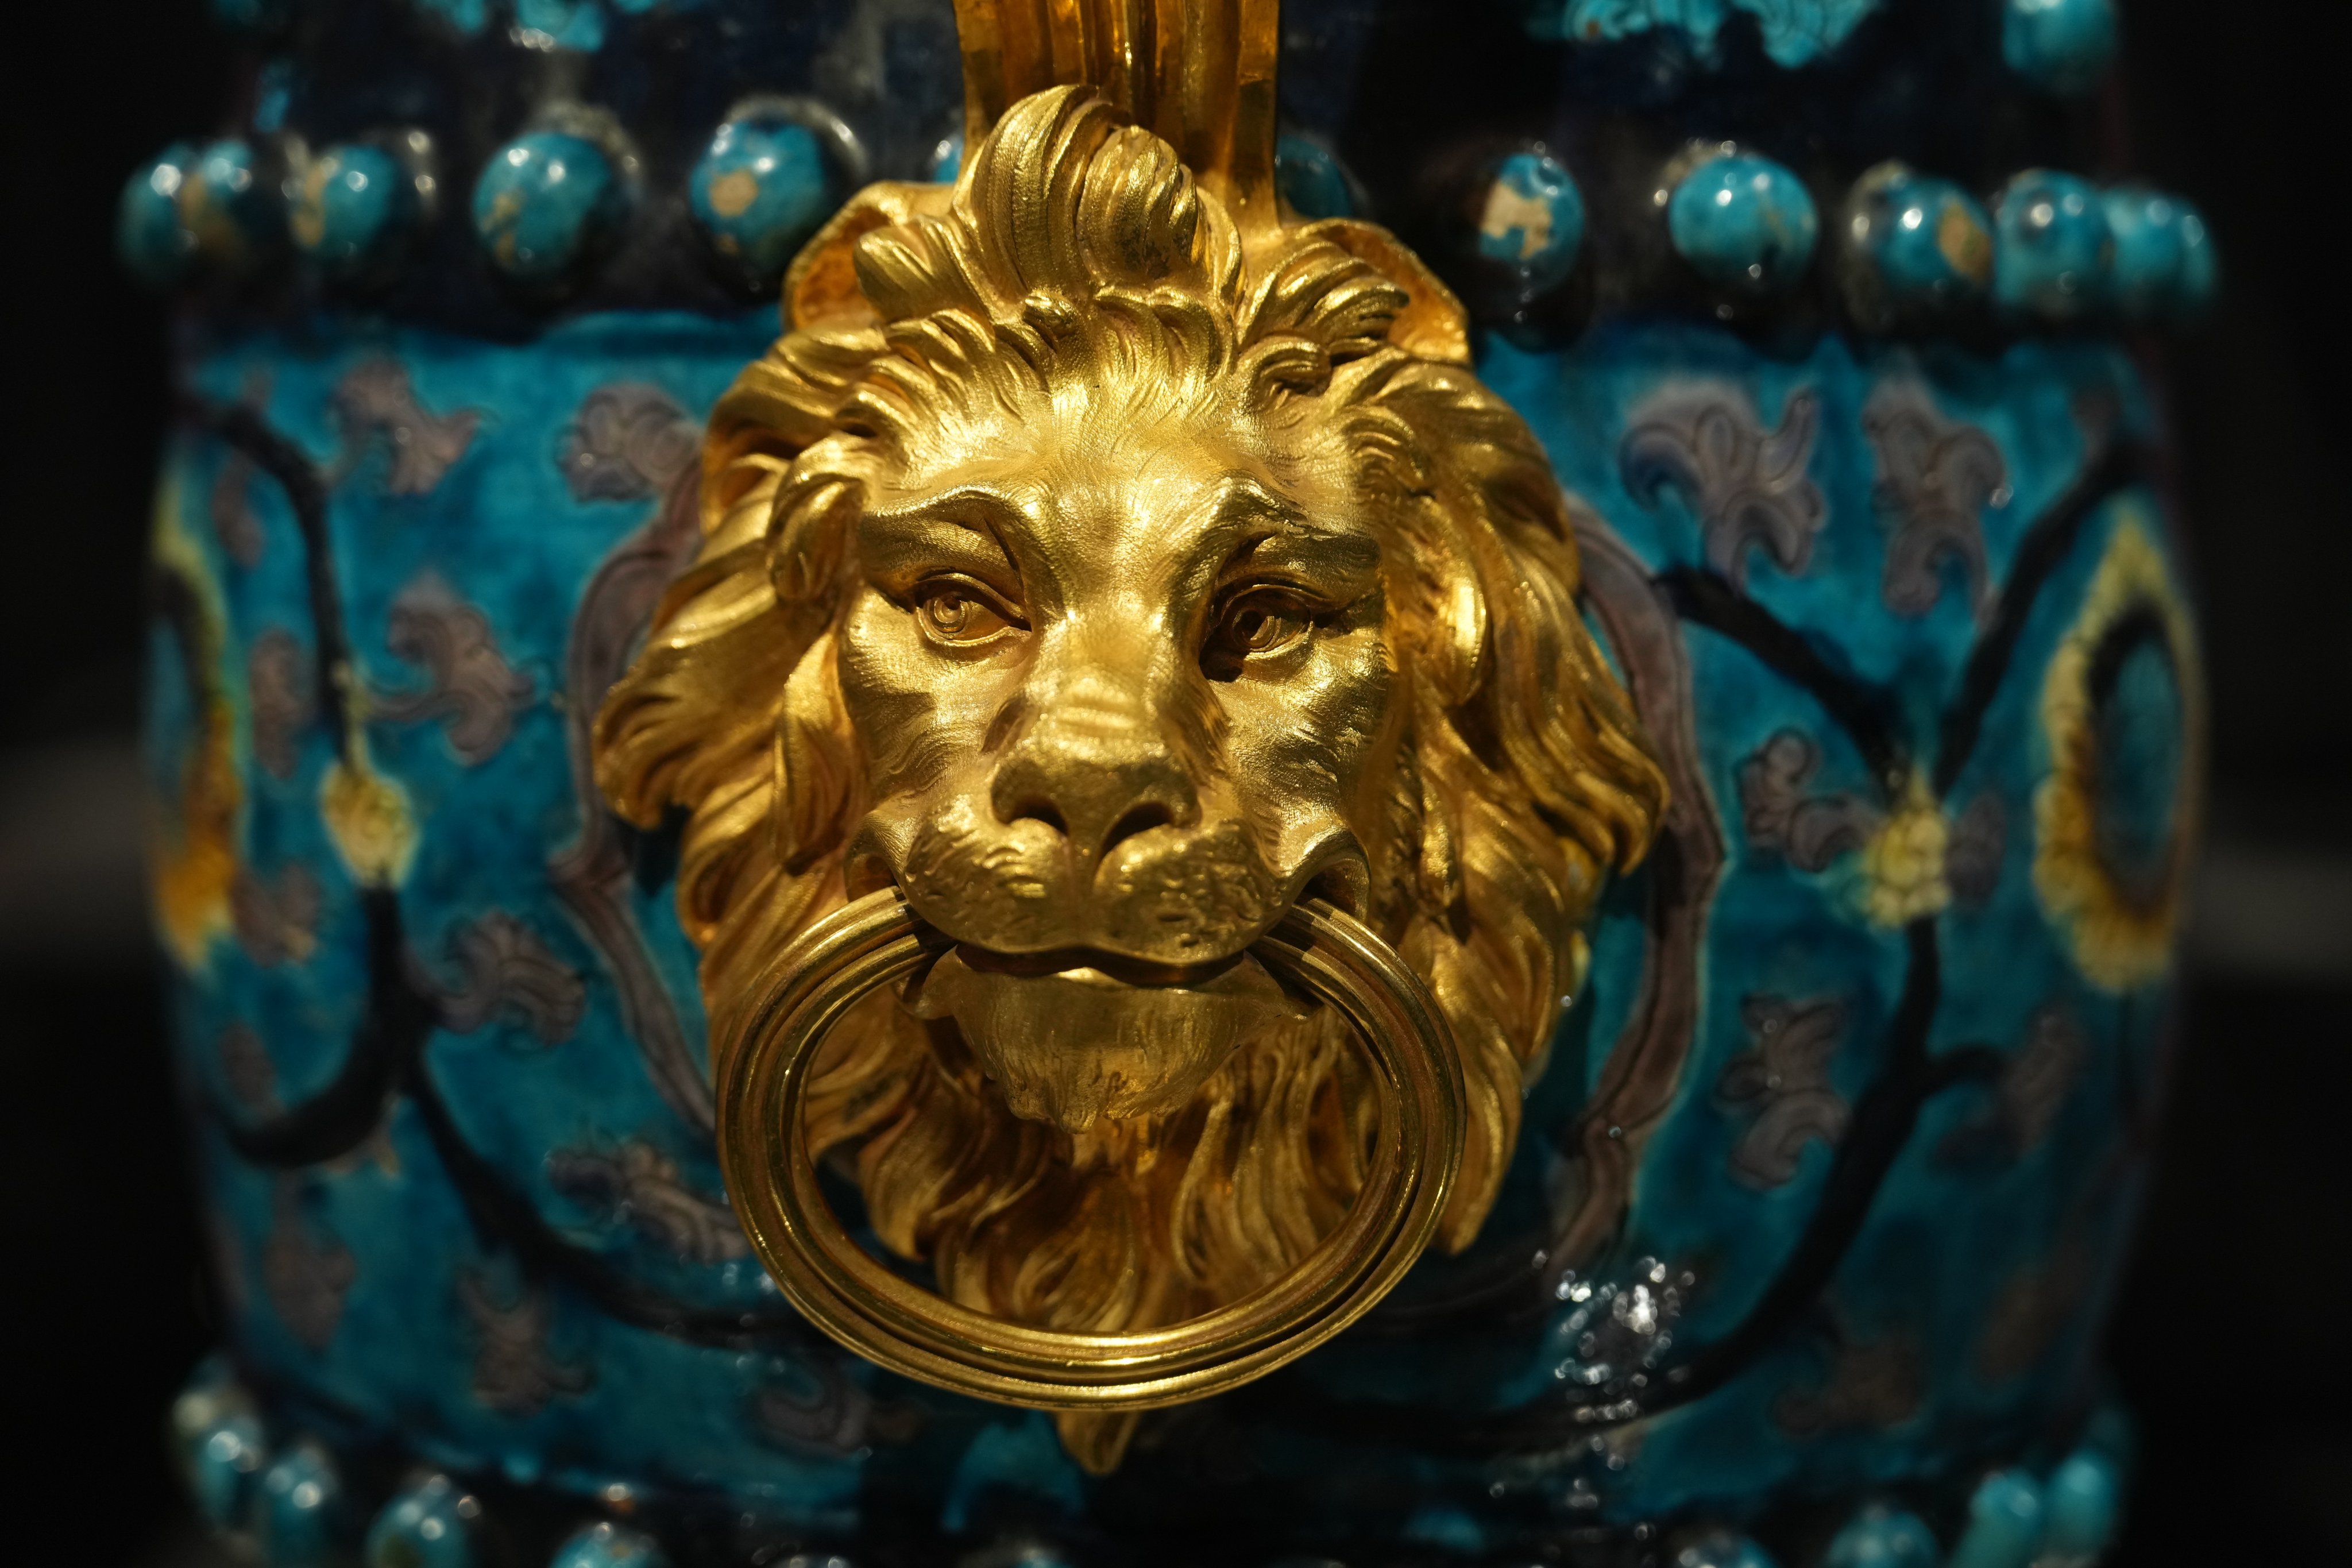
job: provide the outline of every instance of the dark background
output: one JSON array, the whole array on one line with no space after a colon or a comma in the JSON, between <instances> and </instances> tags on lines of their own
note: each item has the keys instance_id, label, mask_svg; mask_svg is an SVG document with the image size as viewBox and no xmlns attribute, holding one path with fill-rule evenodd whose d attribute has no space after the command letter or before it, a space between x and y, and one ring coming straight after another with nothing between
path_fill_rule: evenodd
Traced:
<instances>
[{"instance_id":1,"label":"dark background","mask_svg":"<svg viewBox=\"0 0 2352 1568\"><path fill-rule=\"evenodd\" d=\"M2128 117L2136 165L2203 205L2224 257L2225 300L2204 331L2161 350L2178 438L2176 485L2200 578L2214 707L2212 837L2189 956L2166 1154L2110 1337L2116 1378L2142 1421L2142 1456L2123 1563L2352 1562L2352 353L2333 148L2352 81L2347 8L2277 0L2124 0ZM127 172L164 142L215 123L228 76L228 50L195 0L41 7L40 25L14 22L0 79L14 163L3 353L9 381L0 483L0 1347L17 1447L5 1489L76 1534L71 1558L97 1568L152 1558L182 1526L159 1436L165 1403L213 1334L142 910L137 779L131 746L143 637L137 588L166 382L164 311L122 279L111 258L112 205Z\"/></svg>"}]
</instances>

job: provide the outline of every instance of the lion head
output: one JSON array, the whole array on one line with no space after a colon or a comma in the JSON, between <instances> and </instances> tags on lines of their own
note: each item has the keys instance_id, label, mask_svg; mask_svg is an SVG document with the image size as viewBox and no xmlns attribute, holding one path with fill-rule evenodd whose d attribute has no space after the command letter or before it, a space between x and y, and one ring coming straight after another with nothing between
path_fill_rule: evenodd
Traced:
<instances>
[{"instance_id":1,"label":"lion head","mask_svg":"<svg viewBox=\"0 0 2352 1568\"><path fill-rule=\"evenodd\" d=\"M1296 900L1327 896L1382 933L1430 984L1461 1048L1472 1127L1439 1241L1458 1250L1476 1234L1509 1162L1523 1093L1585 959L1580 930L1608 871L1640 857L1663 807L1664 781L1577 612L1578 563L1559 490L1527 426L1466 369L1454 304L1409 255L1369 225L1324 223L1244 237L1169 146L1078 88L1022 100L975 148L954 188L877 187L835 222L795 268L796 324L719 404L705 449L705 538L597 722L599 780L619 814L644 826L685 809L677 900L719 1039L782 944L847 900L892 883L953 948L903 992L875 994L827 1040L809 1101L807 1140L856 1178L876 1232L966 1306L1046 1327L1102 1332L1161 1325L1238 1299L1283 1273L1339 1223L1363 1179L1370 1098L1344 1025L1285 991L1248 951ZM1065 1436L1098 1468L1116 1459L1126 1418L1064 1416Z\"/></svg>"}]
</instances>

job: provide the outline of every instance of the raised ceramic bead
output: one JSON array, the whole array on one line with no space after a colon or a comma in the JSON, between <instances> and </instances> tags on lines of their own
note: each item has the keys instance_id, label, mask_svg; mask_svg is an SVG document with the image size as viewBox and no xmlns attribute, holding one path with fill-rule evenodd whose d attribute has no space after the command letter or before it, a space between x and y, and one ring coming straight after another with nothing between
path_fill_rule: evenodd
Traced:
<instances>
[{"instance_id":1,"label":"raised ceramic bead","mask_svg":"<svg viewBox=\"0 0 2352 1568\"><path fill-rule=\"evenodd\" d=\"M777 121L743 120L722 124L691 173L688 194L692 211L716 249L739 263L751 279L764 284L781 274L803 241L835 204L824 152L814 132L803 125Z\"/></svg>"},{"instance_id":2,"label":"raised ceramic bead","mask_svg":"<svg viewBox=\"0 0 2352 1568\"><path fill-rule=\"evenodd\" d=\"M1814 251L1819 226L1816 206L1802 182L1787 167L1766 158L1734 153L1708 158L1686 174L1673 190L1666 205L1669 236L1675 250L1706 280L1717 286L1756 295L1781 291L1802 275Z\"/></svg>"},{"instance_id":3,"label":"raised ceramic bead","mask_svg":"<svg viewBox=\"0 0 2352 1568\"><path fill-rule=\"evenodd\" d=\"M2045 1523L2042 1542L2042 1561L2053 1568L2072 1568L2095 1562L2106 1547L2114 1532L2118 1514L2120 1486L2116 1464L2109 1456L2087 1445L2068 1458L2051 1477L2044 1490Z\"/></svg>"},{"instance_id":4,"label":"raised ceramic bead","mask_svg":"<svg viewBox=\"0 0 2352 1568\"><path fill-rule=\"evenodd\" d=\"M1715 1531L1680 1548L1672 1560L1673 1568L1779 1568L1774 1559L1762 1547L1746 1536L1728 1531Z\"/></svg>"},{"instance_id":5,"label":"raised ceramic bead","mask_svg":"<svg viewBox=\"0 0 2352 1568\"><path fill-rule=\"evenodd\" d=\"M2013 71L2039 87L2056 93L2081 93L2095 86L2114 56L2116 41L2116 20L2113 0L2004 0L2002 46L2005 61Z\"/></svg>"},{"instance_id":6,"label":"raised ceramic bead","mask_svg":"<svg viewBox=\"0 0 2352 1568\"><path fill-rule=\"evenodd\" d=\"M413 1484L393 1498L378 1514L365 1538L362 1553L365 1568L473 1568L478 1558L473 1537L473 1522L480 1514L478 1502L445 1476L436 1474Z\"/></svg>"},{"instance_id":7,"label":"raised ceramic bead","mask_svg":"<svg viewBox=\"0 0 2352 1568\"><path fill-rule=\"evenodd\" d=\"M960 132L941 137L934 147L927 163L925 178L933 183L949 183L954 181L960 174L964 149L964 137Z\"/></svg>"},{"instance_id":8,"label":"raised ceramic bead","mask_svg":"<svg viewBox=\"0 0 2352 1568\"><path fill-rule=\"evenodd\" d=\"M1276 159L1276 182L1283 199L1304 219L1352 216L1356 205L1349 180L1336 155L1321 143L1302 136L1286 134L1278 137Z\"/></svg>"},{"instance_id":9,"label":"raised ceramic bead","mask_svg":"<svg viewBox=\"0 0 2352 1568\"><path fill-rule=\"evenodd\" d=\"M477 235L494 265L509 279L541 288L571 279L612 238L627 214L628 195L620 173L604 150L585 137L563 131L539 131L523 135L494 153L476 183L471 211Z\"/></svg>"},{"instance_id":10,"label":"raised ceramic bead","mask_svg":"<svg viewBox=\"0 0 2352 1568\"><path fill-rule=\"evenodd\" d=\"M558 1547L550 1563L550 1568L667 1568L668 1560L659 1545L652 1537L601 1521L576 1531Z\"/></svg>"},{"instance_id":11,"label":"raised ceramic bead","mask_svg":"<svg viewBox=\"0 0 2352 1568\"><path fill-rule=\"evenodd\" d=\"M2114 244L2112 277L2115 302L2128 316L2143 319L2161 315L2190 316L2210 303L2216 279L2212 247L2204 222L2194 207L2176 196L2135 186L2107 190L2102 201Z\"/></svg>"},{"instance_id":12,"label":"raised ceramic bead","mask_svg":"<svg viewBox=\"0 0 2352 1568\"><path fill-rule=\"evenodd\" d=\"M1968 1522L1945 1568L2029 1568L2034 1561L2043 1535L2044 1506L2040 1486L2022 1471L1998 1471L1985 1478L1972 1496Z\"/></svg>"},{"instance_id":13,"label":"raised ceramic bead","mask_svg":"<svg viewBox=\"0 0 2352 1568\"><path fill-rule=\"evenodd\" d=\"M215 1531L226 1531L239 1528L247 1517L257 1475L267 1459L264 1431L246 1394L215 1362L203 1368L172 1405L171 1423L174 1452L184 1482L201 1517Z\"/></svg>"},{"instance_id":14,"label":"raised ceramic bead","mask_svg":"<svg viewBox=\"0 0 2352 1568\"><path fill-rule=\"evenodd\" d=\"M334 1462L320 1445L304 1439L278 1457L263 1473L257 1491L253 1521L263 1563L268 1568L321 1568L336 1558L344 1505L343 1489Z\"/></svg>"},{"instance_id":15,"label":"raised ceramic bead","mask_svg":"<svg viewBox=\"0 0 2352 1568\"><path fill-rule=\"evenodd\" d=\"M289 217L296 246L330 273L342 278L380 271L413 237L423 211L414 175L392 152L371 144L346 144L328 148L303 169Z\"/></svg>"},{"instance_id":16,"label":"raised ceramic bead","mask_svg":"<svg viewBox=\"0 0 2352 1568\"><path fill-rule=\"evenodd\" d=\"M205 146L188 170L178 192L181 223L193 235L195 251L209 262L235 269L262 258L282 239L285 224L284 198L275 181L265 178L259 157L247 142L226 138Z\"/></svg>"},{"instance_id":17,"label":"raised ceramic bead","mask_svg":"<svg viewBox=\"0 0 2352 1568\"><path fill-rule=\"evenodd\" d=\"M1914 1514L1873 1504L1864 1509L1834 1537L1822 1561L1824 1568L1936 1568L1940 1554L1932 1531Z\"/></svg>"},{"instance_id":18,"label":"raised ceramic bead","mask_svg":"<svg viewBox=\"0 0 2352 1568\"><path fill-rule=\"evenodd\" d=\"M2113 246L2105 208L2095 187L2075 176L2046 170L2029 170L2012 178L2000 195L1995 209L1995 298L2003 308L2059 321L2076 318L2105 303Z\"/></svg>"},{"instance_id":19,"label":"raised ceramic bead","mask_svg":"<svg viewBox=\"0 0 2352 1568\"><path fill-rule=\"evenodd\" d=\"M1859 181L1846 208L1844 279L1855 313L1876 324L1885 320L1960 303L1982 296L1992 279L1994 249L1989 216L1976 201L1950 181L1917 174L1898 162L1874 167Z\"/></svg>"},{"instance_id":20,"label":"raised ceramic bead","mask_svg":"<svg viewBox=\"0 0 2352 1568\"><path fill-rule=\"evenodd\" d=\"M1539 290L1556 286L1572 272L1584 234L1585 210L1581 193L1568 170L1556 160L1537 152L1520 152L1508 156L1496 167L1481 211L1475 247L1482 257L1517 270L1530 289Z\"/></svg>"},{"instance_id":21,"label":"raised ceramic bead","mask_svg":"<svg viewBox=\"0 0 2352 1568\"><path fill-rule=\"evenodd\" d=\"M191 143L175 143L131 175L123 187L118 205L116 236L118 256L125 267L142 281L161 289L184 276L194 253L195 238L181 221L180 193L197 154Z\"/></svg>"}]
</instances>

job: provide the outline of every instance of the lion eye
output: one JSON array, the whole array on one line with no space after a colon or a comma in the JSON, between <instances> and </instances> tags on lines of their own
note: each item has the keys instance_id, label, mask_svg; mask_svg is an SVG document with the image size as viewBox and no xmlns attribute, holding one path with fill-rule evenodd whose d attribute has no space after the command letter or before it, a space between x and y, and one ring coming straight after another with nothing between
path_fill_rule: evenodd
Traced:
<instances>
[{"instance_id":1,"label":"lion eye","mask_svg":"<svg viewBox=\"0 0 2352 1568\"><path fill-rule=\"evenodd\" d=\"M925 630L936 639L951 644L971 644L988 640L1013 623L971 584L954 579L926 584L918 593L916 613Z\"/></svg>"},{"instance_id":2,"label":"lion eye","mask_svg":"<svg viewBox=\"0 0 2352 1568\"><path fill-rule=\"evenodd\" d=\"M1312 621L1305 607L1285 595L1252 594L1236 598L1223 611L1205 652L1204 662L1213 677L1231 679L1241 660L1282 649L1297 642L1308 629Z\"/></svg>"}]
</instances>

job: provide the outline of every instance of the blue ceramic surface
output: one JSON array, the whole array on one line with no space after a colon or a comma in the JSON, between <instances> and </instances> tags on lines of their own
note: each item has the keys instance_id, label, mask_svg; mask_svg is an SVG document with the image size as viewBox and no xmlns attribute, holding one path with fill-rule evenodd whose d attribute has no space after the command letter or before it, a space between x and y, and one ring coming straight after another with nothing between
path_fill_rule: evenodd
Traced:
<instances>
[{"instance_id":1,"label":"blue ceramic surface","mask_svg":"<svg viewBox=\"0 0 2352 1568\"><path fill-rule=\"evenodd\" d=\"M2042 1544L2048 1558L2060 1566L2095 1562L2114 1538L2121 1500L2117 1468L2112 1457L2087 1447L2070 1456L2052 1475L2044 1493L2045 1525Z\"/></svg>"},{"instance_id":2,"label":"blue ceramic surface","mask_svg":"<svg viewBox=\"0 0 2352 1568\"><path fill-rule=\"evenodd\" d=\"M2202 217L2194 206L2177 195L2134 185L2106 191L2102 204L2114 243L2113 284L2116 305L2128 315L2140 320L2194 317L2210 304L2218 283L2212 246Z\"/></svg>"},{"instance_id":3,"label":"blue ceramic surface","mask_svg":"<svg viewBox=\"0 0 2352 1568\"><path fill-rule=\"evenodd\" d=\"M1309 219L1349 216L1355 213L1355 201L1347 174L1334 153L1321 142L1305 136L1286 134L1279 138L1276 150L1276 182L1283 200L1301 216Z\"/></svg>"},{"instance_id":4,"label":"blue ceramic surface","mask_svg":"<svg viewBox=\"0 0 2352 1568\"><path fill-rule=\"evenodd\" d=\"M184 142L173 145L127 179L117 205L116 251L127 268L150 287L166 286L184 274L195 253L195 238L181 220L180 195L196 157L194 146Z\"/></svg>"},{"instance_id":5,"label":"blue ceramic surface","mask_svg":"<svg viewBox=\"0 0 2352 1568\"><path fill-rule=\"evenodd\" d=\"M1810 194L1793 173L1771 159L1734 153L1705 159L1674 187L1665 210L1673 247L1701 277L1717 286L1753 296L1784 290L1802 276L1811 260L1819 234L1819 216Z\"/></svg>"},{"instance_id":6,"label":"blue ceramic surface","mask_svg":"<svg viewBox=\"0 0 2352 1568\"><path fill-rule=\"evenodd\" d=\"M267 1460L266 1436L258 1413L233 1380L226 1366L215 1361L205 1365L174 1404L171 1415L173 1455L199 1518L216 1531L242 1530L247 1521L260 1473Z\"/></svg>"},{"instance_id":7,"label":"blue ceramic surface","mask_svg":"<svg viewBox=\"0 0 2352 1568\"><path fill-rule=\"evenodd\" d=\"M1973 301L1985 294L1993 274L1993 244L1990 222L1981 206L1955 183L1893 163L1873 171L1859 183L1847 212L1846 237L1849 291L1856 296L1857 313L1869 318L1915 318Z\"/></svg>"},{"instance_id":8,"label":"blue ceramic surface","mask_svg":"<svg viewBox=\"0 0 2352 1568\"><path fill-rule=\"evenodd\" d=\"M763 282L779 277L808 234L838 205L816 134L802 125L751 120L722 124L692 172L688 189L694 215L719 253L740 263L750 279Z\"/></svg>"},{"instance_id":9,"label":"blue ceramic surface","mask_svg":"<svg viewBox=\"0 0 2352 1568\"><path fill-rule=\"evenodd\" d=\"M432 1475L404 1489L383 1506L368 1530L362 1550L362 1568L473 1568L483 1560L473 1537L481 1505L445 1476Z\"/></svg>"},{"instance_id":10,"label":"blue ceramic surface","mask_svg":"<svg viewBox=\"0 0 2352 1568\"><path fill-rule=\"evenodd\" d=\"M604 1522L584 1528L562 1542L551 1559L548 1568L668 1568L668 1560L657 1542L646 1535Z\"/></svg>"},{"instance_id":11,"label":"blue ceramic surface","mask_svg":"<svg viewBox=\"0 0 2352 1568\"><path fill-rule=\"evenodd\" d=\"M2004 309L2053 321L2067 321L2095 313L2109 303L2116 246L2100 192L2080 177L2047 170L2030 170L2013 178L2000 194L1995 209L1994 297Z\"/></svg>"},{"instance_id":12,"label":"blue ceramic surface","mask_svg":"<svg viewBox=\"0 0 2352 1568\"><path fill-rule=\"evenodd\" d=\"M325 149L303 173L289 223L295 240L303 253L332 275L353 278L383 269L414 237L422 214L414 177L393 153L371 144L344 144Z\"/></svg>"},{"instance_id":13,"label":"blue ceramic surface","mask_svg":"<svg viewBox=\"0 0 2352 1568\"><path fill-rule=\"evenodd\" d=\"M627 210L628 197L622 177L603 148L583 136L551 131L529 133L513 141L488 162L474 187L471 210L475 230L487 256L499 271L520 284L543 286L563 282L606 244Z\"/></svg>"},{"instance_id":14,"label":"blue ceramic surface","mask_svg":"<svg viewBox=\"0 0 2352 1568\"><path fill-rule=\"evenodd\" d=\"M1380 1310L1308 1358L1230 1396L1149 1416L1114 1475L1082 1472L1042 1415L951 1397L878 1372L803 1323L752 1258L720 1184L696 954L675 913L676 835L621 828L587 777L587 723L695 538L701 421L777 328L773 271L842 197L806 130L730 114L768 94L825 100L892 180L953 173L960 78L947 6L850 11L728 0L346 0L266 39L247 134L136 175L119 215L127 258L190 289L183 410L157 498L148 757L162 922L234 1370L205 1370L173 1413L173 1449L209 1519L262 1540L278 1568L362 1551L374 1568L457 1568L495 1542L501 1564L1139 1568L1658 1559L1687 1568L1980 1568L2014 1560L2038 1489L2043 1563L2086 1563L2113 1534L2128 1449L2083 1394L2145 1173L2182 885L2198 818L2202 684L2174 531L2158 501L2160 395L2110 331L2123 311L2176 317L2212 289L2211 246L2191 209L2033 168L1984 217L1950 167L1889 171L1897 146L1971 146L2022 100L1985 7L1767 0L1581 0L1526 9L1299 0L1285 8L1280 182L1294 210L1388 223L1472 301L1476 370L1525 416L1576 500L1589 620L1669 762L1675 805L1655 856L1610 891L1491 1218L1465 1254L1426 1258ZM400 126L352 123L346 104L412 107L466 213L404 236L415 210L326 197ZM2098 166L2087 106L2033 95L2021 134L2049 169ZM293 263L272 256L299 140L330 150L316 201L297 180ZM1807 276L1820 226L1807 186L1838 193L1836 278ZM1427 62L1427 99L1394 103L1397 61ZM1854 109L1855 81L1925 84ZM1583 1226L1589 1194L1614 1181L1610 1222ZM457 90L454 59L499 90Z\"/></svg>"},{"instance_id":15,"label":"blue ceramic surface","mask_svg":"<svg viewBox=\"0 0 2352 1568\"><path fill-rule=\"evenodd\" d=\"M1534 0L1528 7L1528 26L1538 37L1590 42L1623 40L1664 27L1681 33L1703 62L1713 63L1720 53L1720 34L1734 18L1753 18L1766 54L1777 65L1792 68L1808 65L1838 47L1864 19L1880 8L1883 0Z\"/></svg>"},{"instance_id":16,"label":"blue ceramic surface","mask_svg":"<svg viewBox=\"0 0 2352 1568\"><path fill-rule=\"evenodd\" d=\"M1532 290L1556 286L1572 271L1584 237L1585 209L1582 195L1570 172L1555 159L1538 153L1524 152L1509 154L1495 171L1481 208L1475 244L1477 254L1518 274Z\"/></svg>"},{"instance_id":17,"label":"blue ceramic surface","mask_svg":"<svg viewBox=\"0 0 2352 1568\"><path fill-rule=\"evenodd\" d=\"M2030 1475L2006 1469L1986 1477L1971 1500L1967 1521L1960 1539L1946 1561L1945 1568L2032 1568L2042 1544L2044 1528L2044 1508L2041 1488Z\"/></svg>"},{"instance_id":18,"label":"blue ceramic surface","mask_svg":"<svg viewBox=\"0 0 2352 1568\"><path fill-rule=\"evenodd\" d=\"M261 1475L253 1505L254 1532L264 1568L329 1568L343 1557L346 1504L342 1483L332 1456L316 1441L302 1441L277 1458Z\"/></svg>"},{"instance_id":19,"label":"blue ceramic surface","mask_svg":"<svg viewBox=\"0 0 2352 1568\"><path fill-rule=\"evenodd\" d=\"M1773 1557L1751 1539L1726 1531L1717 1531L1680 1548L1672 1558L1673 1568L1780 1568Z\"/></svg>"},{"instance_id":20,"label":"blue ceramic surface","mask_svg":"<svg viewBox=\"0 0 2352 1568\"><path fill-rule=\"evenodd\" d=\"M181 183L178 193L181 222L194 237L195 250L208 261L232 268L247 265L267 256L285 237L285 200L254 146L241 138L216 140L201 150Z\"/></svg>"},{"instance_id":21,"label":"blue ceramic surface","mask_svg":"<svg viewBox=\"0 0 2352 1568\"><path fill-rule=\"evenodd\" d=\"M1823 1561L1823 1568L1937 1568L1941 1555L1933 1531L1913 1513L1875 1505L1858 1515L1833 1540Z\"/></svg>"},{"instance_id":22,"label":"blue ceramic surface","mask_svg":"<svg viewBox=\"0 0 2352 1568\"><path fill-rule=\"evenodd\" d=\"M2117 33L2115 0L2002 0L2002 52L2006 64L2021 77L2049 92L2080 94L2095 87L2114 58Z\"/></svg>"}]
</instances>

